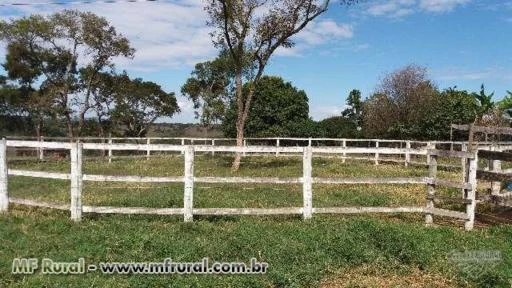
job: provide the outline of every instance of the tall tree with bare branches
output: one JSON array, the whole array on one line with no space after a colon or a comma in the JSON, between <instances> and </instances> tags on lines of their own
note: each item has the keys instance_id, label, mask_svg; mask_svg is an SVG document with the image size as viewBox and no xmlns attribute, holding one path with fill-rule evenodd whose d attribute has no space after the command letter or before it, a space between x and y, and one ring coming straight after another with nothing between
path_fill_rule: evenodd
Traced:
<instances>
[{"instance_id":1,"label":"tall tree with bare branches","mask_svg":"<svg viewBox=\"0 0 512 288\"><path fill-rule=\"evenodd\" d=\"M290 48L295 45L291 38L305 28L308 24L326 11L330 1L326 0L222 0L207 0L206 10L209 16L208 24L215 29L212 33L214 43L218 48L228 50L234 64L235 80L235 99L237 111L236 129L237 133L237 146L243 146L244 128L255 93L256 85L262 76L270 58L278 48ZM232 165L232 171L238 171L240 164L241 156L238 152ZM352 4L358 0L343 0L342 4ZM250 86L245 94L242 88L246 82Z\"/></svg>"}]
</instances>

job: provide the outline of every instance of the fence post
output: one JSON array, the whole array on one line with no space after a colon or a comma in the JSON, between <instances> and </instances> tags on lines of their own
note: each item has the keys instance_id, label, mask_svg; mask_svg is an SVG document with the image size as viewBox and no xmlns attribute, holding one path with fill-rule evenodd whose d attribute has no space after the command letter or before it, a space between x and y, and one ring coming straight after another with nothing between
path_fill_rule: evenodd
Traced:
<instances>
[{"instance_id":1,"label":"fence post","mask_svg":"<svg viewBox=\"0 0 512 288\"><path fill-rule=\"evenodd\" d=\"M433 149L432 144L431 142L427 142L427 150L434 149L436 148L434 147ZM432 158L428 157L428 153L427 155L427 160L426 158L427 165L430 165L430 161L431 159Z\"/></svg>"},{"instance_id":2,"label":"fence post","mask_svg":"<svg viewBox=\"0 0 512 288\"><path fill-rule=\"evenodd\" d=\"M245 148L247 145L246 139L243 139L243 148L244 146L243 154L244 158L246 155L246 149Z\"/></svg>"},{"instance_id":3,"label":"fence post","mask_svg":"<svg viewBox=\"0 0 512 288\"><path fill-rule=\"evenodd\" d=\"M476 179L477 172L478 154L474 152L474 158L469 160L468 182L471 187L469 190L466 190L466 200L469 200L468 204L466 204L466 211L467 219L465 223L465 231L469 231L473 229L475 216L476 201L477 177Z\"/></svg>"},{"instance_id":4,"label":"fence post","mask_svg":"<svg viewBox=\"0 0 512 288\"><path fill-rule=\"evenodd\" d=\"M149 146L151 143L151 142L150 138L147 138L147 144L146 142L147 146L147 150L146 152L147 156L147 160L151 159L150 158L150 150Z\"/></svg>"},{"instance_id":5,"label":"fence post","mask_svg":"<svg viewBox=\"0 0 512 288\"><path fill-rule=\"evenodd\" d=\"M276 152L276 156L280 155L279 154L278 148L280 147L280 139L276 139L276 149L277 147Z\"/></svg>"},{"instance_id":6,"label":"fence post","mask_svg":"<svg viewBox=\"0 0 512 288\"><path fill-rule=\"evenodd\" d=\"M81 220L82 212L81 194L82 192L82 152L83 144L78 142L72 143L71 150L71 207L70 205L71 219L77 222Z\"/></svg>"},{"instance_id":7,"label":"fence post","mask_svg":"<svg viewBox=\"0 0 512 288\"><path fill-rule=\"evenodd\" d=\"M41 145L39 148L39 159L40 161L44 160L44 149ZM39 141L42 144L44 141L44 136L40 136Z\"/></svg>"},{"instance_id":8,"label":"fence post","mask_svg":"<svg viewBox=\"0 0 512 288\"><path fill-rule=\"evenodd\" d=\"M378 151L379 147L379 143L380 142L376 141L376 146L375 144L376 149L375 156L375 165L379 165L379 155Z\"/></svg>"},{"instance_id":9,"label":"fence post","mask_svg":"<svg viewBox=\"0 0 512 288\"><path fill-rule=\"evenodd\" d=\"M215 139L212 139L211 142L212 147L216 146L215 145ZM212 156L216 155L215 154L215 152L213 149L212 151Z\"/></svg>"},{"instance_id":10,"label":"fence post","mask_svg":"<svg viewBox=\"0 0 512 288\"><path fill-rule=\"evenodd\" d=\"M183 138L181 138L181 146L184 146L185 144L185 139ZM181 154L184 154L184 152L182 149Z\"/></svg>"},{"instance_id":11,"label":"fence post","mask_svg":"<svg viewBox=\"0 0 512 288\"><path fill-rule=\"evenodd\" d=\"M194 178L194 146L186 146L184 151L185 155L184 176L184 222L191 222L193 219L193 200Z\"/></svg>"},{"instance_id":12,"label":"fence post","mask_svg":"<svg viewBox=\"0 0 512 288\"><path fill-rule=\"evenodd\" d=\"M4 137L0 142L0 212L7 212L9 204L8 189L8 180L7 159L7 155L6 151L7 151L6 139Z\"/></svg>"},{"instance_id":13,"label":"fence post","mask_svg":"<svg viewBox=\"0 0 512 288\"><path fill-rule=\"evenodd\" d=\"M308 219L312 218L312 147L305 147L303 155L303 218Z\"/></svg>"},{"instance_id":14,"label":"fence post","mask_svg":"<svg viewBox=\"0 0 512 288\"><path fill-rule=\"evenodd\" d=\"M501 160L489 159L489 171L501 173ZM495 196L500 194L501 190L501 182L494 181L492 182L491 183L491 195ZM495 146L491 146L491 151L495 151L502 150Z\"/></svg>"},{"instance_id":15,"label":"fence post","mask_svg":"<svg viewBox=\"0 0 512 288\"><path fill-rule=\"evenodd\" d=\"M310 136L308 139L308 146L311 147L312 145L312 140Z\"/></svg>"},{"instance_id":16,"label":"fence post","mask_svg":"<svg viewBox=\"0 0 512 288\"><path fill-rule=\"evenodd\" d=\"M407 140L409 141L406 141L406 147L405 162L405 166L408 167L411 161L410 157L411 141Z\"/></svg>"},{"instance_id":17,"label":"fence post","mask_svg":"<svg viewBox=\"0 0 512 288\"><path fill-rule=\"evenodd\" d=\"M342 144L342 148L343 146L344 151L342 155L343 157L342 159L342 163L345 163L346 161L346 154L345 149L347 148L346 143L346 139L343 139Z\"/></svg>"},{"instance_id":18,"label":"fence post","mask_svg":"<svg viewBox=\"0 0 512 288\"><path fill-rule=\"evenodd\" d=\"M112 138L110 137L112 136L109 136L108 145L108 163L111 163L112 162L113 152L111 146L113 142Z\"/></svg>"},{"instance_id":19,"label":"fence post","mask_svg":"<svg viewBox=\"0 0 512 288\"><path fill-rule=\"evenodd\" d=\"M426 225L429 226L433 224L433 217L432 210L434 207L435 185L436 184L429 184L431 183L427 184L427 200L425 220ZM429 159L429 178L435 180L437 175L437 156L431 154L431 150L428 150L428 152L427 156Z\"/></svg>"}]
</instances>

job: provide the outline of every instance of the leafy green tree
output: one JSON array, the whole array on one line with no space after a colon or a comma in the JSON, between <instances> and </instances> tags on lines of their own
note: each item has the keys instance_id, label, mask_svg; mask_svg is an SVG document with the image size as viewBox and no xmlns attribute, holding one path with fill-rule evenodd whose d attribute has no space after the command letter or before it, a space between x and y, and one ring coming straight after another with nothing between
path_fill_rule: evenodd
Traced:
<instances>
[{"instance_id":1,"label":"leafy green tree","mask_svg":"<svg viewBox=\"0 0 512 288\"><path fill-rule=\"evenodd\" d=\"M181 93L192 101L194 105L196 117L206 126L223 122L227 107L232 99L232 88L234 80L234 72L233 64L228 54L223 52L214 60L196 64L191 76L181 88Z\"/></svg>"},{"instance_id":2,"label":"leafy green tree","mask_svg":"<svg viewBox=\"0 0 512 288\"><path fill-rule=\"evenodd\" d=\"M117 33L114 27L110 25L106 19L89 12L82 12L71 10L66 10L47 16L36 15L0 22L0 40L7 44L6 62L3 66L11 80L17 81L22 85L36 91L32 104L41 106L26 110L31 111L45 111L50 106L52 111L66 120L69 138L79 135L85 123L87 113L91 110L94 105L91 98L91 89L97 80L100 72L112 71L114 67L113 58L120 56L129 58L133 56L134 50L130 47L128 39Z\"/></svg>"},{"instance_id":3,"label":"leafy green tree","mask_svg":"<svg viewBox=\"0 0 512 288\"><path fill-rule=\"evenodd\" d=\"M346 100L346 104L348 107L343 111L342 112L342 116L355 124L356 128L360 128L362 123L362 113L363 103L361 97L361 93L358 89L353 89L349 94Z\"/></svg>"},{"instance_id":4,"label":"leafy green tree","mask_svg":"<svg viewBox=\"0 0 512 288\"><path fill-rule=\"evenodd\" d=\"M357 138L359 135L357 128L358 128L356 123L350 119L342 116L337 116L324 119L319 122L322 128L325 132L325 136L329 138Z\"/></svg>"},{"instance_id":5,"label":"leafy green tree","mask_svg":"<svg viewBox=\"0 0 512 288\"><path fill-rule=\"evenodd\" d=\"M512 123L512 93L511 91L507 91L507 95L500 101L497 104L498 108L502 111L503 111L503 115L506 119L507 120Z\"/></svg>"},{"instance_id":6,"label":"leafy green tree","mask_svg":"<svg viewBox=\"0 0 512 288\"><path fill-rule=\"evenodd\" d=\"M493 91L492 93L487 95L485 92L485 88L483 83L481 87L480 93L473 93L473 95L477 101L478 105L477 116L476 121L479 122L483 120L484 116L485 116L492 112L496 105L496 104L493 99L492 99L495 93Z\"/></svg>"},{"instance_id":7,"label":"leafy green tree","mask_svg":"<svg viewBox=\"0 0 512 288\"><path fill-rule=\"evenodd\" d=\"M477 115L479 107L474 95L464 90L458 90L454 87L445 90L438 94L429 112L425 114L423 129L424 139L437 140L446 140L450 139L450 128L451 124L466 124L473 123Z\"/></svg>"},{"instance_id":8,"label":"leafy green tree","mask_svg":"<svg viewBox=\"0 0 512 288\"><path fill-rule=\"evenodd\" d=\"M96 91L97 94L102 94L102 97L108 98L108 101L104 99L103 103L110 103L111 107L104 107L109 113L105 114L111 117L104 120L112 123L124 130L124 136L131 137L144 137L149 127L157 118L164 117L171 117L180 110L174 93L167 93L156 83L145 81L139 78L131 79L125 74L110 76L113 87L101 87L109 89L105 91Z\"/></svg>"},{"instance_id":9,"label":"leafy green tree","mask_svg":"<svg viewBox=\"0 0 512 288\"><path fill-rule=\"evenodd\" d=\"M256 86L254 101L251 106L245 127L244 134L249 137L278 137L297 136L297 123L303 123L309 119L308 115L309 111L308 98L305 92L296 88L289 82L285 82L282 78L273 76L263 76ZM231 137L236 136L237 132L236 125L237 109L235 101L232 101L223 121L222 126L224 132L227 137ZM250 85L246 85L243 90L251 89Z\"/></svg>"},{"instance_id":10,"label":"leafy green tree","mask_svg":"<svg viewBox=\"0 0 512 288\"><path fill-rule=\"evenodd\" d=\"M242 147L246 123L249 119L252 103L256 101L256 88L270 59L278 48L290 48L295 44L291 38L305 28L308 24L326 11L330 0L285 0L281 1L249 0L232 1L222 0L208 0L206 7L209 19L208 23L214 30L212 34L214 44L221 49L228 52L234 65L235 90L233 103L236 107L236 116L235 120L237 145ZM233 172L239 169L241 154L237 153L232 166ZM344 0L342 4L350 4L358 1L352 0ZM252 68L251 73L243 74L247 67Z\"/></svg>"}]
</instances>

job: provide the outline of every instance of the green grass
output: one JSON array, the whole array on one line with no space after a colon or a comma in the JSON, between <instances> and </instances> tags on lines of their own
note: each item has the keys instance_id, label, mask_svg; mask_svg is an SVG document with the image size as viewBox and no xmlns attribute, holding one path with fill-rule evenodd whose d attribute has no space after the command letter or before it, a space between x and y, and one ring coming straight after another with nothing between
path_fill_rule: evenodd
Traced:
<instances>
[{"instance_id":1,"label":"green grass","mask_svg":"<svg viewBox=\"0 0 512 288\"><path fill-rule=\"evenodd\" d=\"M299 216L251 216L195 217L194 223L182 223L182 217L172 216L110 215L85 214L82 223L71 223L68 212L31 208L13 205L8 213L0 215L0 287L232 287L317 287L321 280L339 275L348 269L369 265L383 270L412 271L420 270L427 274L440 274L461 286L492 287L509 287L512 276L512 226L481 228L469 233L464 231L460 222L435 219L439 226L427 228L423 225L423 215L314 216L311 221L303 221ZM11 275L11 260L16 257L47 257L59 261L75 261L80 257L85 257L86 263L143 261L158 262L169 257L175 261L196 262L205 257L219 261L248 261L252 256L269 263L270 269L266 275L165 275L105 275L90 273L83 276ZM194 206L202 208L245 208L300 207L302 203L302 185L195 184ZM315 184L313 188L314 207L358 206L425 206L426 189L424 185L325 185ZM183 184L107 183L84 182L83 205L134 207L183 207ZM232 174L230 170L231 157L196 155L195 174L202 176L301 177L302 163L300 158L244 157L240 171ZM427 175L426 167L407 167L386 164L375 166L370 163L314 158L313 169L314 177L422 177ZM113 175L182 176L183 159L178 155L139 160L119 159L110 164L100 161L86 160L83 173ZM69 181L39 179L24 177L9 177L9 193L13 197L69 203ZM477 273L469 273L446 259L453 250L498 250L504 258L496 267ZM11 169L69 172L69 163L64 161L30 162L17 161L8 164ZM460 179L457 171L438 171L442 178ZM460 195L458 189L439 189L443 195Z\"/></svg>"}]
</instances>

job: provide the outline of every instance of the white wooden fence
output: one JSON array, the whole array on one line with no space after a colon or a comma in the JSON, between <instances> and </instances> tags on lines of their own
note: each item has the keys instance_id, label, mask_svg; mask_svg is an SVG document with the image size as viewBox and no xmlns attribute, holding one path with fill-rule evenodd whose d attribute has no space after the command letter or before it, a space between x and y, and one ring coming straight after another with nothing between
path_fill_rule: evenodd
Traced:
<instances>
[{"instance_id":1,"label":"white wooden fence","mask_svg":"<svg viewBox=\"0 0 512 288\"><path fill-rule=\"evenodd\" d=\"M369 148L353 147L284 147L250 146L239 147L233 146L224 146L149 144L82 143L9 140L0 141L0 211L7 211L9 203L65 210L70 210L72 220L80 222L83 213L157 214L162 215L183 215L185 221L192 221L194 215L264 215L297 214L302 215L305 220L317 214L398 213L425 213L427 225L433 224L433 215L455 218L465 220L465 228L470 231L473 227L476 201L476 169L477 157L476 153L457 151L373 147ZM330 178L312 177L312 158L314 153L335 154L387 154L426 155L429 160L429 177L387 178ZM268 208L194 208L193 201L194 183L256 183L279 184L303 184L303 207ZM303 173L301 177L194 177L194 156L195 152L267 153L303 153ZM314 208L313 203L313 184L426 184L428 188L426 205L422 207L334 207ZM184 203L182 208L116 207L90 206L81 204L83 181L96 181L168 183L184 183ZM182 152L184 156L184 175L172 177L120 176L83 174L82 169L83 150L136 151L169 151ZM8 175L71 180L71 204L67 205L8 197ZM70 173L60 173L7 169L7 147L24 147L40 149L61 149L70 150L71 158L71 166ZM459 157L469 166L469 176L462 183L437 179L437 156L444 157ZM467 190L463 198L443 199L466 204L466 212L452 211L435 207L433 200L437 198L436 193L436 186L443 186Z\"/></svg>"},{"instance_id":2,"label":"white wooden fence","mask_svg":"<svg viewBox=\"0 0 512 288\"><path fill-rule=\"evenodd\" d=\"M245 146L265 144L266 147L284 148L291 147L333 147L344 149L341 153L328 151L315 154L315 157L330 157L326 154L335 155L345 163L346 159L361 160L371 160L377 165L383 161L404 163L405 167L414 164L425 165L430 161L428 157L423 160L414 159L410 156L426 155L427 149L437 149L449 146L451 151L467 151L468 142L458 141L424 141L402 140L374 139L315 138L284 138L245 138L243 142ZM120 151L128 149L116 149L114 144L125 144L138 145L145 144L146 150L136 149L146 154L142 157L150 158L153 151L176 151L174 150L159 150L162 144L153 144L157 142L165 142L165 145L178 146L218 146L223 147L236 145L236 138L201 138L153 137L139 138L129 137L125 138L117 137L81 137L76 140L89 144L104 144L100 150L105 153L109 163L115 158L120 158L124 156L115 156L113 151ZM256 152L243 151L243 156L248 156L274 153L277 156L295 156L303 150L278 149L273 151L263 150ZM501 151L512 150L511 142L478 142L479 149L491 150L495 147ZM6 138L12 140L31 140L43 143L59 141L71 141L66 137L29 137L14 136ZM45 160L45 145L30 148L36 150L39 160ZM202 151L209 151L213 155L217 152L226 152L221 149L207 149L203 148ZM353 153L349 152L352 148L364 148ZM400 146L400 150L388 150L389 146L396 148ZM268 146L268 143L274 143L276 146ZM283 146L283 142L288 142L288 146ZM465 167L463 159L460 166ZM385 153L388 151L394 151L391 153ZM131 141L136 143L125 143ZM130 158L136 156L131 154ZM290 147L290 143L295 144ZM351 154L361 155L356 156Z\"/></svg>"}]
</instances>

